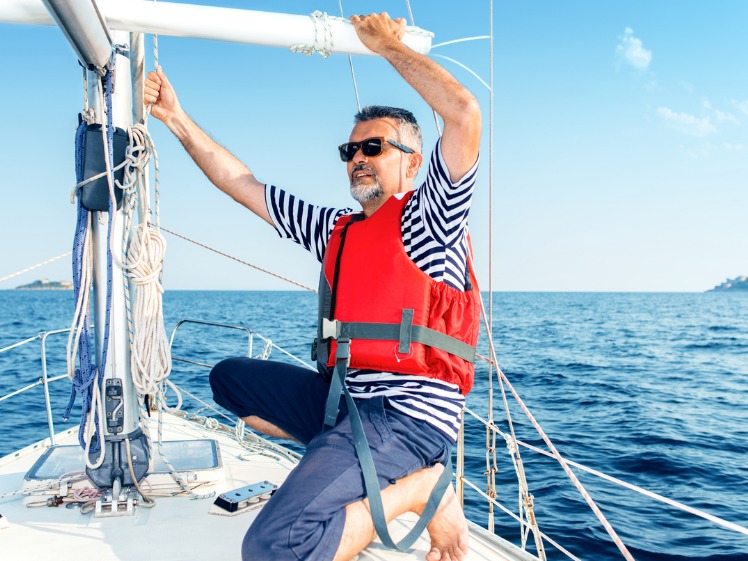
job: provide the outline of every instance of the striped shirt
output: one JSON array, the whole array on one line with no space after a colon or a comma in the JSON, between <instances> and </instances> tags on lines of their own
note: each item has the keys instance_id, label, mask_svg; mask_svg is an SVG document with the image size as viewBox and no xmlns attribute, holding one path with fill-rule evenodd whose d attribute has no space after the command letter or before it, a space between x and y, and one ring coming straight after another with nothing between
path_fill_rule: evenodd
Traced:
<instances>
[{"instance_id":1,"label":"striped shirt","mask_svg":"<svg viewBox=\"0 0 748 561\"><path fill-rule=\"evenodd\" d=\"M462 290L465 286L467 246L467 220L477 172L477 163L456 183L452 182L441 153L441 139L436 145L430 159L425 180L407 203L403 214L401 230L406 253L421 270L436 280ZM393 408L410 416L427 422L455 442L459 425L459 416L464 404L464 397L456 385L423 376L351 370L346 379L349 390L355 398L385 396ZM351 208L339 209L311 205L272 185L267 185L265 194L268 211L279 235L299 243L322 263L327 242L339 217L355 213Z\"/></svg>"}]
</instances>

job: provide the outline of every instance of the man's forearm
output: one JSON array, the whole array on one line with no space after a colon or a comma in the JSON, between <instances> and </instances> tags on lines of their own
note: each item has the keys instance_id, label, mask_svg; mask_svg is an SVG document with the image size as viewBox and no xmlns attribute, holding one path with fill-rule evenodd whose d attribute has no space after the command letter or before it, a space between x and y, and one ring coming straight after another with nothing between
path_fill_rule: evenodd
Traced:
<instances>
[{"instance_id":1,"label":"man's forearm","mask_svg":"<svg viewBox=\"0 0 748 561\"><path fill-rule=\"evenodd\" d=\"M448 72L440 65L428 57L412 50L401 42L392 42L392 45L380 53L398 72L423 98L429 106L439 114L446 123L464 121L466 117L479 110L474 96Z\"/></svg>"},{"instance_id":2,"label":"man's forearm","mask_svg":"<svg viewBox=\"0 0 748 561\"><path fill-rule=\"evenodd\" d=\"M350 16L359 37L367 47L387 60L395 69L423 98L428 104L444 121L441 150L452 181L459 181L476 163L480 145L481 121L480 109L475 97L448 72L433 60L410 49L401 40L405 33L405 20L401 18L393 20L385 13L366 16Z\"/></svg>"},{"instance_id":3,"label":"man's forearm","mask_svg":"<svg viewBox=\"0 0 748 561\"><path fill-rule=\"evenodd\" d=\"M471 169L476 162L480 147L481 123L480 107L474 96L448 72L433 60L412 50L400 42L396 42L379 52L423 98L433 110L442 117L444 124L441 148L452 181L458 181Z\"/></svg>"},{"instance_id":4,"label":"man's forearm","mask_svg":"<svg viewBox=\"0 0 748 561\"><path fill-rule=\"evenodd\" d=\"M264 196L264 184L260 183L246 166L225 148L216 142L191 119L186 113L182 111L165 120L166 124L198 166L214 185L266 221L272 224L267 209Z\"/></svg>"}]
</instances>

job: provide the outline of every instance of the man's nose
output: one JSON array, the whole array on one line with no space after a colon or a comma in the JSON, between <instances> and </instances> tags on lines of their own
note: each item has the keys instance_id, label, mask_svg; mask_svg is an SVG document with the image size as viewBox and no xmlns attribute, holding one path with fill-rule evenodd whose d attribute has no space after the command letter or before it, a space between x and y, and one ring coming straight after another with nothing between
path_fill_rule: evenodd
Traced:
<instances>
[{"instance_id":1,"label":"man's nose","mask_svg":"<svg viewBox=\"0 0 748 561\"><path fill-rule=\"evenodd\" d=\"M362 147L359 147L359 148L353 156L352 160L355 164L360 162L362 163L367 161L367 156L365 156L363 152Z\"/></svg>"}]
</instances>

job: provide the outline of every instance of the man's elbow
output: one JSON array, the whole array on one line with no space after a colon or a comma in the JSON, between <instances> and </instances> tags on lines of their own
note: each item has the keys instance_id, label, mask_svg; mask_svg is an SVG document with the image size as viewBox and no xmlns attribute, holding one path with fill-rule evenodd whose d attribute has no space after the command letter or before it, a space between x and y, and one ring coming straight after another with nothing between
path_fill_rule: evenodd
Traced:
<instances>
[{"instance_id":1,"label":"man's elbow","mask_svg":"<svg viewBox=\"0 0 748 561\"><path fill-rule=\"evenodd\" d=\"M479 138L481 133L482 121L480 105L475 97L469 91L465 90L455 101L455 110L452 115L453 125L461 130L463 134Z\"/></svg>"},{"instance_id":2,"label":"man's elbow","mask_svg":"<svg viewBox=\"0 0 748 561\"><path fill-rule=\"evenodd\" d=\"M463 113L465 120L469 122L473 127L477 128L478 134L480 134L481 122L481 110L480 105L477 100L472 94L468 93L461 103L463 107Z\"/></svg>"}]
</instances>

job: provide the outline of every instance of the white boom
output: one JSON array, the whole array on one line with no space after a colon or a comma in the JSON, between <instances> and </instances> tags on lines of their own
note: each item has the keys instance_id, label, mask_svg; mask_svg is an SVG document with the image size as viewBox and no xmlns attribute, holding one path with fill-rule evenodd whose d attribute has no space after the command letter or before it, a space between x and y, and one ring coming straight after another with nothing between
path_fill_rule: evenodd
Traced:
<instances>
[{"instance_id":1,"label":"white boom","mask_svg":"<svg viewBox=\"0 0 748 561\"><path fill-rule=\"evenodd\" d=\"M331 52L366 55L373 55L359 40L351 23L343 18L328 16L316 18L306 15L283 14L240 9L140 0L85 0L97 6L109 29L162 35L217 40L289 48L301 46L313 46L320 50L325 49ZM55 21L45 7L42 0L3 0L0 4L0 23L55 25ZM415 51L426 54L430 51L433 34L415 27L409 27L403 42Z\"/></svg>"}]
</instances>

